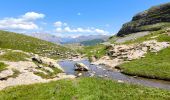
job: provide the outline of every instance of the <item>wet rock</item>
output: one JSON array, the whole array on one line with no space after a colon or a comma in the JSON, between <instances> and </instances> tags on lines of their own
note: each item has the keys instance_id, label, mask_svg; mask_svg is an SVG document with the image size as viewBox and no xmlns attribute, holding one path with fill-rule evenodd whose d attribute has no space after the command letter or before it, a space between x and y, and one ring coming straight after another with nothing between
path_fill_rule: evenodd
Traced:
<instances>
[{"instance_id":1,"label":"wet rock","mask_svg":"<svg viewBox=\"0 0 170 100\"><path fill-rule=\"evenodd\" d=\"M78 71L88 71L89 69L85 64L81 63L77 63L73 66L75 66L75 70Z\"/></svg>"},{"instance_id":2,"label":"wet rock","mask_svg":"<svg viewBox=\"0 0 170 100\"><path fill-rule=\"evenodd\" d=\"M108 75L103 75L106 77L108 77Z\"/></svg>"},{"instance_id":3,"label":"wet rock","mask_svg":"<svg viewBox=\"0 0 170 100\"><path fill-rule=\"evenodd\" d=\"M90 77L93 77L95 74L94 73L90 73Z\"/></svg>"}]
</instances>

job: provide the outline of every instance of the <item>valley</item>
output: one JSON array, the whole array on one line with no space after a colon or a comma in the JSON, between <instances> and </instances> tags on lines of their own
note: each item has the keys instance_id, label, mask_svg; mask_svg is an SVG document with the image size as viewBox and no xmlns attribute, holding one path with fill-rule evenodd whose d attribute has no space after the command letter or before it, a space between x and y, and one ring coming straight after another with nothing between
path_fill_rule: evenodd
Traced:
<instances>
[{"instance_id":1,"label":"valley","mask_svg":"<svg viewBox=\"0 0 170 100\"><path fill-rule=\"evenodd\" d=\"M148 9L135 15L130 22L124 24L117 34L111 36L105 35L92 35L80 36L76 38L62 39L53 35L43 33L25 34L1 30L0 33L0 100L113 100L113 98L117 100L169 100L170 98L170 19L170 3L167 3L155 6ZM67 31L84 31L80 27L76 30L72 30L67 27ZM86 30L91 32L90 29Z\"/></svg>"}]
</instances>

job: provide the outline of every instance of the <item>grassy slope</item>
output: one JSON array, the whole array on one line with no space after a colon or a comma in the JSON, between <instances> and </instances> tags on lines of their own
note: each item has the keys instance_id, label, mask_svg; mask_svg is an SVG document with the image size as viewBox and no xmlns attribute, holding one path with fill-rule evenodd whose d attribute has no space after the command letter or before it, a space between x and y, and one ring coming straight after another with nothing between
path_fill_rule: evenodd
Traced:
<instances>
[{"instance_id":1,"label":"grassy slope","mask_svg":"<svg viewBox=\"0 0 170 100\"><path fill-rule=\"evenodd\" d=\"M57 74L62 72L60 69L56 68L50 68L54 71L52 72L51 72L47 70L46 70L43 68L38 68L38 69L43 71L47 73L47 74L42 73L44 72L34 72L34 74L39 76L45 79L49 79L54 78L58 75Z\"/></svg>"},{"instance_id":2,"label":"grassy slope","mask_svg":"<svg viewBox=\"0 0 170 100\"><path fill-rule=\"evenodd\" d=\"M5 63L0 62L0 72L6 69L7 65L3 64Z\"/></svg>"},{"instance_id":3,"label":"grassy slope","mask_svg":"<svg viewBox=\"0 0 170 100\"><path fill-rule=\"evenodd\" d=\"M7 51L5 54L1 55L0 56L0 60L7 61L25 61L26 59L26 58L30 57L26 54L21 52L17 52Z\"/></svg>"},{"instance_id":4,"label":"grassy slope","mask_svg":"<svg viewBox=\"0 0 170 100\"><path fill-rule=\"evenodd\" d=\"M86 46L79 50L79 52L86 55L86 57L96 56L94 57L99 58L105 55L106 53L106 46L99 44L98 45L92 46Z\"/></svg>"},{"instance_id":5,"label":"grassy slope","mask_svg":"<svg viewBox=\"0 0 170 100\"><path fill-rule=\"evenodd\" d=\"M11 33L13 32L0 31L0 48L12 49L17 50L22 50L28 52L32 52L43 56L47 56L51 58L60 58L61 56L56 53L60 53L63 54L63 58L64 57L67 55L64 53L68 52L72 52L71 50L61 46L45 41L35 38L27 36L21 34Z\"/></svg>"},{"instance_id":6,"label":"grassy slope","mask_svg":"<svg viewBox=\"0 0 170 100\"><path fill-rule=\"evenodd\" d=\"M170 59L170 48L166 48L168 49L165 49L159 52L158 54L152 53L147 54L146 57L138 60L136 60L120 65L121 67L122 70L123 68L123 73L134 75L142 76L145 77L161 79L170 80L170 61L169 63Z\"/></svg>"},{"instance_id":7,"label":"grassy slope","mask_svg":"<svg viewBox=\"0 0 170 100\"><path fill-rule=\"evenodd\" d=\"M153 37L157 36L155 39L159 41L168 41L166 42L170 41L166 39L170 39L167 35L163 34L164 32L165 34L165 30L164 29L162 30L150 32L152 33L143 37L137 38L137 39L124 42L123 44L128 44L139 43L149 40L153 40L152 36Z\"/></svg>"},{"instance_id":8,"label":"grassy slope","mask_svg":"<svg viewBox=\"0 0 170 100\"><path fill-rule=\"evenodd\" d=\"M93 39L95 40L84 41L79 44L81 44L85 46L93 46L103 42L105 41L101 39Z\"/></svg>"},{"instance_id":9,"label":"grassy slope","mask_svg":"<svg viewBox=\"0 0 170 100\"><path fill-rule=\"evenodd\" d=\"M135 85L123 84L117 83L110 80L105 80L97 78L80 78L82 79L72 80L62 80L54 82L39 84L30 85L26 86L20 86L4 89L6 90L0 91L0 99L3 100L48 100L76 100L123 100L147 100L145 99L154 100L166 100L170 99L170 92L165 90L161 90L152 88L144 87Z\"/></svg>"},{"instance_id":10,"label":"grassy slope","mask_svg":"<svg viewBox=\"0 0 170 100\"><path fill-rule=\"evenodd\" d=\"M136 75L150 78L154 78L161 79L170 80L170 48L165 48L167 49L162 50L156 54L154 53L148 53L145 58L143 58L129 62L125 63L121 65L120 66L121 69L123 69L123 73L129 74L132 75ZM134 41L129 41L124 44L139 43L143 41L150 40L152 36L159 36L155 38L155 39L159 41L165 41L170 42L170 36L162 33L166 32L162 30L161 31L153 32L153 33L149 35L138 39Z\"/></svg>"}]
</instances>

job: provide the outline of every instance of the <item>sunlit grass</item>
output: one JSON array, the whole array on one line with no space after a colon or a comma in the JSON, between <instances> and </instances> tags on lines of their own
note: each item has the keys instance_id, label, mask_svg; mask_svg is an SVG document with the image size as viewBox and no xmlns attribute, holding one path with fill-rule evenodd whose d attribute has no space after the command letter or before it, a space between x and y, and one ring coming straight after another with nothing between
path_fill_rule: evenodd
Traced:
<instances>
[{"instance_id":1,"label":"sunlit grass","mask_svg":"<svg viewBox=\"0 0 170 100\"><path fill-rule=\"evenodd\" d=\"M146 99L153 100L166 100L170 99L170 91L163 90L134 85L126 84L122 83L118 83L111 80L107 80L98 78L79 78L81 79L69 80L64 80L56 81L48 83L43 83L31 85L26 85L8 88L2 91L0 91L0 99L5 100L32 100L81 100L148 100Z\"/></svg>"}]
</instances>

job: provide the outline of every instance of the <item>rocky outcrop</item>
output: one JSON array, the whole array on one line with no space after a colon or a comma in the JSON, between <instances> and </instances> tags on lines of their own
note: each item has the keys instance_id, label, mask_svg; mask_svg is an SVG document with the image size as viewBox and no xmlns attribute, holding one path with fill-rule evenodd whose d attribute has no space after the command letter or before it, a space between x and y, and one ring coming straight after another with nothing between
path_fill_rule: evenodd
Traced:
<instances>
[{"instance_id":1,"label":"rocky outcrop","mask_svg":"<svg viewBox=\"0 0 170 100\"><path fill-rule=\"evenodd\" d=\"M89 69L85 64L81 63L76 63L75 66L75 70L78 71L88 71Z\"/></svg>"},{"instance_id":2,"label":"rocky outcrop","mask_svg":"<svg viewBox=\"0 0 170 100\"><path fill-rule=\"evenodd\" d=\"M1 72L0 73L0 80L6 79L8 77L12 75L13 75L13 71L11 70L5 70Z\"/></svg>"},{"instance_id":3,"label":"rocky outcrop","mask_svg":"<svg viewBox=\"0 0 170 100\"><path fill-rule=\"evenodd\" d=\"M149 40L151 41L146 41L142 43L138 44L126 45L110 45L108 55L113 59L121 59L125 61L129 61L134 59L138 59L139 58L144 57L144 56L148 51L153 52L157 52L161 50L170 46L170 44L167 42L158 42L155 40Z\"/></svg>"},{"instance_id":4,"label":"rocky outcrop","mask_svg":"<svg viewBox=\"0 0 170 100\"><path fill-rule=\"evenodd\" d=\"M149 28L142 28L142 26L151 25L156 24L162 22L170 22L170 3L166 3L168 4L164 4L157 6L155 6L147 10L140 13L139 13L132 18L132 21L129 22L124 24L121 29L118 33L117 36L122 36L133 33L144 31L149 31L158 30L160 29L162 25L160 27L157 25L153 27Z\"/></svg>"},{"instance_id":5,"label":"rocky outcrop","mask_svg":"<svg viewBox=\"0 0 170 100\"><path fill-rule=\"evenodd\" d=\"M0 61L2 62L6 65L7 65L5 69L4 70L0 72L0 90L10 86L23 85L37 83L43 83L52 81L62 79L71 78L75 78L75 76L73 75L66 75L63 70L59 65L56 60L55 60L45 57L40 56L36 54L31 53L27 53L29 56L26 61L14 61L16 62L8 61ZM15 50L10 50L8 51L15 52L20 52L24 53L23 51ZM0 49L0 53L1 51L3 54L7 52L4 52L9 50L6 50L4 51ZM35 73L40 73L39 75ZM63 71L60 71L61 69ZM58 70L59 68L60 70ZM51 74L51 78L50 76ZM46 78L47 77L49 78Z\"/></svg>"},{"instance_id":6,"label":"rocky outcrop","mask_svg":"<svg viewBox=\"0 0 170 100\"><path fill-rule=\"evenodd\" d=\"M33 61L39 63L39 66L40 68L45 67L57 68L63 71L64 73L64 70L59 66L55 60L45 57L42 57L35 54L32 58ZM43 66L42 64L46 65L47 66Z\"/></svg>"},{"instance_id":7,"label":"rocky outcrop","mask_svg":"<svg viewBox=\"0 0 170 100\"><path fill-rule=\"evenodd\" d=\"M127 61L130 61L135 59L139 59L145 57L145 53L146 54L149 52L157 53L158 52L161 50L166 49L164 48L170 47L170 43L168 42L158 42L155 40L148 40L150 41L146 41L138 44L124 45L120 45L110 44L106 46L108 47L106 47L108 51L107 55L102 57L96 61L91 64L100 65L104 65L108 67L114 68L123 63Z\"/></svg>"}]
</instances>

